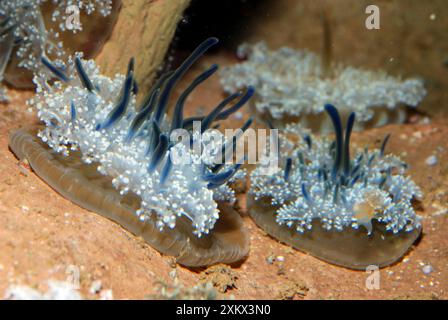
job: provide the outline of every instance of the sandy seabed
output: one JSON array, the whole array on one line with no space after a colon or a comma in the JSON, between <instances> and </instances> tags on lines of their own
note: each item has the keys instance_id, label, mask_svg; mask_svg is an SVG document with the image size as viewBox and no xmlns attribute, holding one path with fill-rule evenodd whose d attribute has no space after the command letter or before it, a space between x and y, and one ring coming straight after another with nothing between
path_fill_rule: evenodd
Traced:
<instances>
[{"instance_id":1,"label":"sandy seabed","mask_svg":"<svg viewBox=\"0 0 448 320\"><path fill-rule=\"evenodd\" d=\"M211 281L216 285L222 298L251 299L448 299L448 161L448 116L435 117L429 124L392 125L353 134L354 145L378 147L386 133L393 133L387 151L401 156L410 166L409 174L424 192L424 199L417 211L423 218L423 236L401 261L380 271L380 290L368 290L365 284L369 274L331 265L277 242L258 228L246 213L244 193L240 195L238 204L251 240L251 253L245 261L230 267L222 266L205 269L189 269L175 264L173 258L161 254L116 224L96 214L78 207L55 192L23 164L18 161L8 148L8 133L11 129L36 122L35 115L27 111L26 101L32 93L9 90L11 101L6 105L0 105L0 199L0 298L11 285L19 284L45 291L48 279L66 280L74 266L79 271L80 291L85 298L98 299L100 294L89 289L100 280L102 289L112 290L113 297L119 299L139 299L158 296L161 282L172 284L176 281L186 287L193 286L202 281ZM214 77L198 89L189 100L187 113L204 112L213 107L222 96L218 78ZM227 63L232 57L214 57L205 59L185 80L190 80L210 61ZM245 111L244 119L230 118L222 126L239 127L247 116ZM433 154L438 162L431 167L424 161Z\"/></svg>"}]
</instances>

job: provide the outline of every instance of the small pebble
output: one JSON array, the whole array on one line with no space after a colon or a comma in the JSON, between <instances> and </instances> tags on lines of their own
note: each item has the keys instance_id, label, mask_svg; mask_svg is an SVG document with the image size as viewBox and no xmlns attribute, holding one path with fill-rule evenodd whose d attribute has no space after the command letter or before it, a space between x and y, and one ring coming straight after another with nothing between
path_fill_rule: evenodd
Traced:
<instances>
[{"instance_id":1,"label":"small pebble","mask_svg":"<svg viewBox=\"0 0 448 320\"><path fill-rule=\"evenodd\" d=\"M278 256L277 255L276 260L280 262L284 262L285 258L282 256Z\"/></svg>"},{"instance_id":2,"label":"small pebble","mask_svg":"<svg viewBox=\"0 0 448 320\"><path fill-rule=\"evenodd\" d=\"M421 139L422 137L422 132L418 131L415 131L412 135L413 137L417 139Z\"/></svg>"},{"instance_id":3,"label":"small pebble","mask_svg":"<svg viewBox=\"0 0 448 320\"><path fill-rule=\"evenodd\" d=\"M425 117L421 120L421 124L429 124L431 123L431 119L429 117Z\"/></svg>"},{"instance_id":4,"label":"small pebble","mask_svg":"<svg viewBox=\"0 0 448 320\"><path fill-rule=\"evenodd\" d=\"M96 280L94 281L93 281L90 287L89 292L92 294L97 294L102 288L102 284L100 280Z\"/></svg>"},{"instance_id":5,"label":"small pebble","mask_svg":"<svg viewBox=\"0 0 448 320\"><path fill-rule=\"evenodd\" d=\"M100 293L100 300L113 300L113 293L111 289L106 289L108 290L102 290Z\"/></svg>"},{"instance_id":6,"label":"small pebble","mask_svg":"<svg viewBox=\"0 0 448 320\"><path fill-rule=\"evenodd\" d=\"M173 279L175 279L177 276L177 271L178 270L174 269L169 272L169 276Z\"/></svg>"},{"instance_id":7,"label":"small pebble","mask_svg":"<svg viewBox=\"0 0 448 320\"><path fill-rule=\"evenodd\" d=\"M437 164L437 157L434 155L432 155L428 157L425 161L425 163L429 166L433 166Z\"/></svg>"},{"instance_id":8,"label":"small pebble","mask_svg":"<svg viewBox=\"0 0 448 320\"><path fill-rule=\"evenodd\" d=\"M428 274L432 273L433 269L434 268L430 265L425 265L422 269L423 273L427 275Z\"/></svg>"},{"instance_id":9,"label":"small pebble","mask_svg":"<svg viewBox=\"0 0 448 320\"><path fill-rule=\"evenodd\" d=\"M242 120L243 118L243 113L241 111L237 111L239 112L234 113L234 118L237 120Z\"/></svg>"},{"instance_id":10,"label":"small pebble","mask_svg":"<svg viewBox=\"0 0 448 320\"><path fill-rule=\"evenodd\" d=\"M269 264L273 264L274 260L275 262L275 257L272 255L271 255L266 258L266 262Z\"/></svg>"}]
</instances>

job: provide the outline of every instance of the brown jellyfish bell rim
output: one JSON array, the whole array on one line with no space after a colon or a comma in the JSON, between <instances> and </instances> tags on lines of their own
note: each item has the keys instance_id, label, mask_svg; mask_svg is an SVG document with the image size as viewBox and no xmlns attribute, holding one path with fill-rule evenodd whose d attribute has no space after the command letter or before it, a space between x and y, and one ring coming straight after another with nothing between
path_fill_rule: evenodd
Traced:
<instances>
[{"instance_id":1,"label":"brown jellyfish bell rim","mask_svg":"<svg viewBox=\"0 0 448 320\"><path fill-rule=\"evenodd\" d=\"M258 226L271 236L280 241L293 247L298 250L311 255L326 262L351 269L364 270L369 266L386 267L396 262L406 253L421 234L421 227L410 232L402 231L396 234L386 230L385 225L375 220L372 223L373 227L371 235L367 235L366 229L361 228L357 230L349 227L340 232L336 231L330 231L323 229L319 221L313 220L312 229L306 231L302 234L285 225L279 225L275 219L278 208L271 205L271 199L266 197L256 201L253 195L247 195L247 205L249 214L254 220Z\"/></svg>"},{"instance_id":2,"label":"brown jellyfish bell rim","mask_svg":"<svg viewBox=\"0 0 448 320\"><path fill-rule=\"evenodd\" d=\"M211 265L217 263L235 263L247 256L249 249L249 238L239 215L228 203L218 203L220 217L213 230L209 234L199 238L193 234L191 222L184 217L178 219L174 229L165 228L162 232L155 225L155 219L143 222L139 220L135 212L140 207L140 198L132 192L122 196L112 185L111 178L100 174L97 170L97 164L86 164L82 162L80 152L72 152L69 157L62 156L51 149L37 137L38 126L16 129L9 134L9 146L19 160L26 159L38 176L63 196L78 205L86 209L97 213L117 223L135 235L141 237L150 245L163 254L174 256L178 263L190 267L197 267Z\"/></svg>"}]
</instances>

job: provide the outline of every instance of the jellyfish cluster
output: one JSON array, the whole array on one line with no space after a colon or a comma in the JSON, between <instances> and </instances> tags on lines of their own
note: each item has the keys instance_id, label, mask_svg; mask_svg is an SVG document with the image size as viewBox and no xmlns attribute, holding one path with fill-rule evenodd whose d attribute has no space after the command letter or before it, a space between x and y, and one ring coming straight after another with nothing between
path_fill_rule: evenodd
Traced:
<instances>
[{"instance_id":1,"label":"jellyfish cluster","mask_svg":"<svg viewBox=\"0 0 448 320\"><path fill-rule=\"evenodd\" d=\"M205 69L174 97L185 75L205 52L219 42L215 37L205 40L175 69L161 74L148 92L140 92L135 76L135 61L131 58L125 73L110 77L102 75L94 60L84 59L82 53L76 53L63 60L61 55L50 56L47 34L42 27L38 1L1 1L0 6L0 79L13 51L25 58L23 66L40 65L34 76L36 95L29 101L42 124L16 130L10 133L9 146L19 159L26 160L39 176L61 194L75 203L115 221L163 253L176 257L178 262L187 266L203 266L221 262L232 263L244 259L249 253L249 235L235 209L236 193L232 186L239 182L251 181L246 195L248 213L262 229L278 240L330 263L354 269L363 269L370 265L387 266L399 260L421 234L421 220L412 205L424 196L419 187L406 175L407 165L396 156L385 152L389 136L385 136L380 148L351 150L350 141L358 119L364 122L375 119L388 122L374 106L382 105L391 110L398 104L417 105L425 94L422 83L415 79L403 81L383 74L334 66L332 79L324 79L318 57L308 53L297 54L286 48L273 55L260 45L253 47L245 64L225 69L222 74L225 91L232 91L206 115L186 117L184 110L192 93L218 71L218 65L214 64ZM272 129L281 127L276 157L279 165L271 170L265 170L270 161L262 161L247 176L244 159L234 159L237 141L253 123L250 117L233 137L227 137L218 130L221 122L251 102L255 104L255 114L268 113L267 122ZM320 128L332 128L332 137L312 134L311 122L279 124L272 119L290 120L290 116L324 113L312 121ZM106 15L111 3L105 2L103 9ZM233 163L224 161L230 152ZM25 54L29 49L38 50L35 54Z\"/></svg>"}]
</instances>

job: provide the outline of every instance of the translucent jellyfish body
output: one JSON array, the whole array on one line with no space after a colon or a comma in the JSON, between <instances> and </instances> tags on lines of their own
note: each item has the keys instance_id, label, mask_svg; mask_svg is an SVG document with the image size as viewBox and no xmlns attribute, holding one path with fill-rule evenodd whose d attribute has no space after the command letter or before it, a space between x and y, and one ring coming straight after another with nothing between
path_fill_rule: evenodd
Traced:
<instances>
[{"instance_id":1,"label":"translucent jellyfish body","mask_svg":"<svg viewBox=\"0 0 448 320\"><path fill-rule=\"evenodd\" d=\"M259 120L270 123L276 128L282 128L289 123L299 123L315 132L328 133L332 131L331 123L325 113L323 106L327 103L332 103L337 106L343 121L347 120L351 112L356 112L358 120L354 129L359 130L366 128L381 126L390 123L402 123L406 120L409 107L417 107L426 94L422 79L402 79L390 76L383 71L369 71L336 64L326 65L318 55L307 51L298 51L285 47L275 51L269 50L265 43L259 43L254 45L244 44L239 47L238 55L247 59L242 63L224 68L221 73L221 82L225 91L230 91L243 88L248 85L254 86L257 92L252 102L253 111L258 115Z\"/></svg>"},{"instance_id":2,"label":"translucent jellyfish body","mask_svg":"<svg viewBox=\"0 0 448 320\"><path fill-rule=\"evenodd\" d=\"M330 263L354 269L364 269L370 265L384 267L397 261L406 253L421 233L421 219L415 212L412 206L412 200L422 198L422 192L409 177L403 176L407 166L396 156L383 154L388 138L384 140L381 149L370 151L366 149L360 150L354 155L350 156L350 137L355 118L353 113L349 116L345 133L342 129L342 123L338 111L332 105L326 105L326 109L329 114L335 129L336 137L335 141L313 137L306 131L297 126L287 126L281 140L282 146L280 154L282 166L271 172L262 166L257 167L251 174L251 185L248 196L248 209L251 216L260 227L273 237L293 247Z\"/></svg>"},{"instance_id":3,"label":"translucent jellyfish body","mask_svg":"<svg viewBox=\"0 0 448 320\"><path fill-rule=\"evenodd\" d=\"M26 159L41 178L64 196L80 206L98 213L120 224L128 230L143 238L152 246L161 252L176 257L179 263L189 266L202 266L219 262L230 263L240 260L248 253L248 239L238 214L231 208L236 196L228 184L244 177L239 164L215 164L213 155L222 149L226 142L222 134L207 130L216 121L225 119L244 105L253 94L251 87L243 93L236 93L226 98L209 114L203 117L183 118L184 104L192 91L214 73L219 68L215 64L198 76L185 90L176 101L172 117L168 117L166 112L172 92L178 82L198 58L210 47L217 43L217 39L211 38L204 42L175 70L162 75L140 105L136 104L137 85L134 78L134 61L130 62L126 76L118 75L113 79L101 75L93 60L86 61L77 57L62 68L45 59L41 62L60 80L50 84L45 76L36 78L38 95L32 103L45 126L38 128L25 128L12 132L10 136L10 147L19 159ZM186 140L174 140L172 135L179 130L188 135ZM196 133L193 120L199 122L201 131ZM223 139L207 139L211 133ZM202 148L192 148L197 141Z\"/></svg>"}]
</instances>

